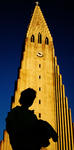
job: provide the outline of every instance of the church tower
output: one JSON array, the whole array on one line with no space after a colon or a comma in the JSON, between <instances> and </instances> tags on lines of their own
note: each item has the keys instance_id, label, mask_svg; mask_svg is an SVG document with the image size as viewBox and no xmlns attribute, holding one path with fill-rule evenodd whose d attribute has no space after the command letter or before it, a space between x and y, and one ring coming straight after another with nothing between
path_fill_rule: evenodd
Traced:
<instances>
[{"instance_id":1,"label":"church tower","mask_svg":"<svg viewBox=\"0 0 74 150\"><path fill-rule=\"evenodd\" d=\"M65 95L65 91L64 86L62 83L62 76L59 71L59 65L57 65L57 58L54 53L54 49L53 40L48 27L41 10L37 3L35 7L33 15L27 32L25 41L25 45L23 53L23 57L21 62L21 66L19 70L19 75L17 81L17 87L14 94L14 100L12 104L12 108L17 107L15 106L20 105L19 102L20 95L22 91L29 87L35 89L37 93L36 98L33 104L30 108L31 110L33 109L38 119L42 119L50 123L54 129L58 132L58 142L54 143L51 138L50 141L50 146L46 148L43 148L43 150L73 150L73 137L72 124L71 113L71 109L68 109L68 100L66 96ZM9 143L9 137L7 132L5 130L4 135L4 139L1 143L1 150L12 150L11 146Z\"/></svg>"}]
</instances>

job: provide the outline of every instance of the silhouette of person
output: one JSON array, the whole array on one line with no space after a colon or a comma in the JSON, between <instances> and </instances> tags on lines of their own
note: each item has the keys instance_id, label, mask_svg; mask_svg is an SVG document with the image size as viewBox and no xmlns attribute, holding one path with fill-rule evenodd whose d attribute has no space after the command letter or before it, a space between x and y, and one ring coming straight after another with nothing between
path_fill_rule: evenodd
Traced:
<instances>
[{"instance_id":1,"label":"silhouette of person","mask_svg":"<svg viewBox=\"0 0 74 150\"><path fill-rule=\"evenodd\" d=\"M38 120L35 114L33 109L32 111L28 109L33 103L34 100L36 96L36 91L30 88L29 88L25 90L21 93L20 101L19 99L21 106L17 106L11 110L8 114L7 118L6 119L6 127L7 131L9 134L10 142L12 146L13 150L40 150L42 146L43 147L47 147L50 144L49 139L52 138L55 143L58 139L57 133L55 131L52 127L48 122L42 120Z\"/></svg>"}]
</instances>

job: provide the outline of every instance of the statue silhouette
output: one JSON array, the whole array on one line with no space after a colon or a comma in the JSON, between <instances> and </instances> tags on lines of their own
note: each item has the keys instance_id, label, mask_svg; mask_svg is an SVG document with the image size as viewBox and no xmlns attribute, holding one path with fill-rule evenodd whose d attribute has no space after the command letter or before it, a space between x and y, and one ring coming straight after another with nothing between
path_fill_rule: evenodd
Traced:
<instances>
[{"instance_id":1,"label":"statue silhouette","mask_svg":"<svg viewBox=\"0 0 74 150\"><path fill-rule=\"evenodd\" d=\"M55 143L58 139L57 133L55 131L52 127L48 122L42 120L38 120L35 114L33 109L32 111L28 109L32 104L36 96L36 91L30 88L29 88L25 90L21 93L21 96L19 101L21 105L22 106L17 106L11 110L8 114L7 118L6 119L6 127L7 131L9 134L10 142L12 146L13 150L40 150L41 147L46 147L50 144L49 139L52 138Z\"/></svg>"}]
</instances>

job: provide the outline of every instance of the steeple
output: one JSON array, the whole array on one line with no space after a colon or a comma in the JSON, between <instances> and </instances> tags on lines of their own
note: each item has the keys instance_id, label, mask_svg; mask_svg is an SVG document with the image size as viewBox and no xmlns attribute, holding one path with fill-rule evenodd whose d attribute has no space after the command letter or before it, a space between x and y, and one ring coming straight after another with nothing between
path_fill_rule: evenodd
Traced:
<instances>
[{"instance_id":1,"label":"steeple","mask_svg":"<svg viewBox=\"0 0 74 150\"><path fill-rule=\"evenodd\" d=\"M46 36L47 37L48 35L49 40L52 41L52 38L48 27L42 12L39 5L38 4L40 3L36 2L36 5L31 19L27 33L27 38L30 38L32 36L30 35L35 35L35 36L37 40L38 33L42 33L41 34L44 40Z\"/></svg>"}]
</instances>

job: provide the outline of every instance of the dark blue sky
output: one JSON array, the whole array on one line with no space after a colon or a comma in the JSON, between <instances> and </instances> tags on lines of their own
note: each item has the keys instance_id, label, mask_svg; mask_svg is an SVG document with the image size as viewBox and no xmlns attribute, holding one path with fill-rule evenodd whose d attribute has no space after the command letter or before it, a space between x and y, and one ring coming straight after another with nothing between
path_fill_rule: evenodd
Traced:
<instances>
[{"instance_id":1,"label":"dark blue sky","mask_svg":"<svg viewBox=\"0 0 74 150\"><path fill-rule=\"evenodd\" d=\"M35 4L35 0L19 1L21 2L12 0L10 1L4 1L0 2L0 139L1 141L3 135L3 131L5 128L5 119L7 115L7 112L10 110L11 98L14 94L15 80L17 80L18 67L20 66L20 60L21 56L22 46L27 29L30 19L32 15ZM61 72L63 78L63 82L65 86L66 92L66 96L68 96L68 102L72 112L72 119L74 123L74 11L73 4L72 0L68 1L66 0L58 1L60 0L55 0L49 1L51 0L47 0L45 1L38 1L40 2L40 6L45 18L53 38L55 50L55 54L57 57L58 63L60 67L60 74Z\"/></svg>"}]
</instances>

